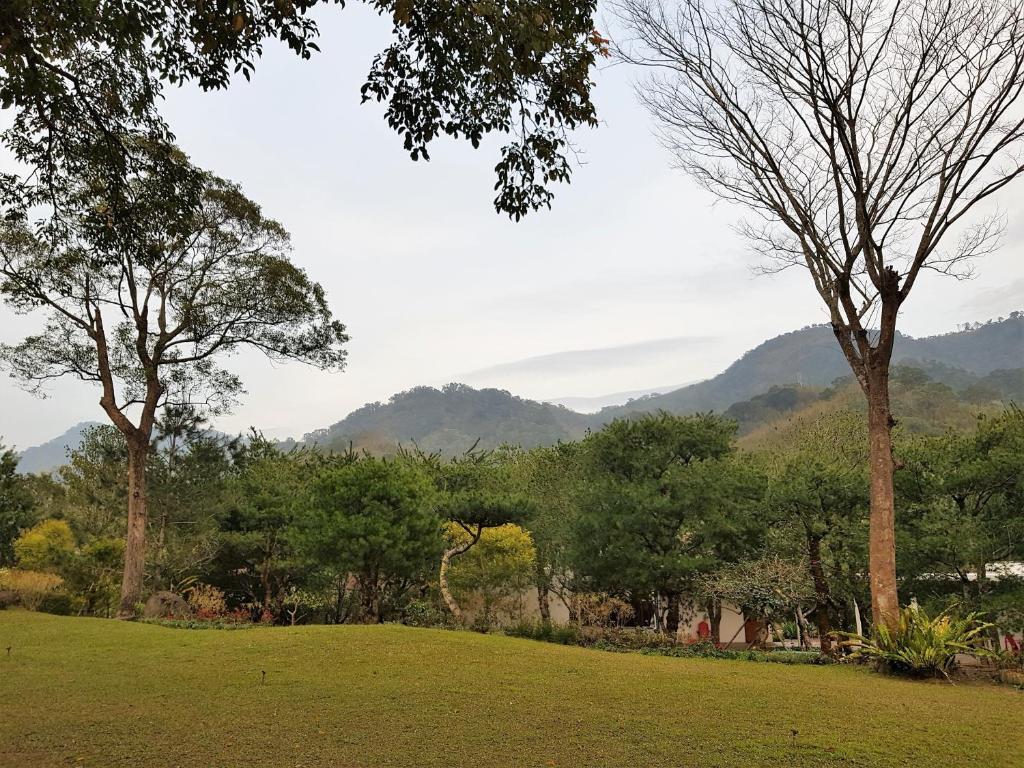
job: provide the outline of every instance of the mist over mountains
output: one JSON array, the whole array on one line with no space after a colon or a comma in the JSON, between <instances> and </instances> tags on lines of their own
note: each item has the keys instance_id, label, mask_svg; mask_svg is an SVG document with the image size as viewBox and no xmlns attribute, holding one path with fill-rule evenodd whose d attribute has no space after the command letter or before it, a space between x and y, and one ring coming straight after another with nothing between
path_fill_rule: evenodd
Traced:
<instances>
[{"instance_id":1,"label":"mist over mountains","mask_svg":"<svg viewBox=\"0 0 1024 768\"><path fill-rule=\"evenodd\" d=\"M580 408L579 412L561 404L524 399L499 388L474 388L458 382L439 388L420 386L394 395L385 402L368 403L333 424L304 435L301 441L289 440L282 445L316 445L328 450L361 449L380 454L393 453L399 444L415 443L425 450L451 454L463 451L479 440L480 446L493 448L505 443L531 447L576 439L618 417L644 411L665 410L676 413L720 411L739 422L741 434L751 433L778 418L809 407L834 407L857 400L847 364L829 326L818 325L773 337L748 352L715 377L655 395L642 390L592 398L562 398ZM933 413L928 415L928 403L911 398L914 388L906 386L902 404L923 429L955 425L971 418L970 409L982 405L1024 401L1024 312L1016 312L1007 318L969 325L951 333L921 338L898 334L893 365L917 369L924 375L905 377L907 381L934 385L928 395ZM42 445L24 451L19 469L24 472L50 471L64 462L68 449L77 446L87 422ZM592 412L602 401L619 403Z\"/></svg>"}]
</instances>

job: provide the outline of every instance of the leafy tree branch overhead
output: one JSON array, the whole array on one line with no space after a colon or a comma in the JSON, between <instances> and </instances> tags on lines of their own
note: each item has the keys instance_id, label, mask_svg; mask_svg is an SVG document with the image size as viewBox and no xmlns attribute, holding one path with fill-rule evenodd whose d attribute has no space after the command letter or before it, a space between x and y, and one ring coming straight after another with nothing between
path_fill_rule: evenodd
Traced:
<instances>
[{"instance_id":1,"label":"leafy tree branch overhead","mask_svg":"<svg viewBox=\"0 0 1024 768\"><path fill-rule=\"evenodd\" d=\"M30 171L26 175L4 174L0 181L3 205L16 213L48 198L63 176L72 173L84 146L108 155L110 179L123 179L133 162L133 147L124 138L137 132L164 140L173 139L157 108L165 84L195 83L206 90L226 88L236 72L249 80L268 40L277 39L305 60L318 51L318 26L310 14L320 5L344 5L330 0L243 0L179 3L172 0L81 3L76 0L13 0L0 9L0 105L14 112L13 125L2 134L2 141ZM490 132L509 136L496 169L495 208L517 219L532 210L552 204L551 184L570 180L573 150L570 135L576 127L597 125L590 72L598 57L608 55L607 40L594 30L594 0L496 0L482 3L459 0L366 0L371 7L392 21L392 43L372 61L362 91L363 99L384 102L386 121L401 137L412 159L429 158L428 147L439 135L468 140L475 148Z\"/></svg>"}]
</instances>

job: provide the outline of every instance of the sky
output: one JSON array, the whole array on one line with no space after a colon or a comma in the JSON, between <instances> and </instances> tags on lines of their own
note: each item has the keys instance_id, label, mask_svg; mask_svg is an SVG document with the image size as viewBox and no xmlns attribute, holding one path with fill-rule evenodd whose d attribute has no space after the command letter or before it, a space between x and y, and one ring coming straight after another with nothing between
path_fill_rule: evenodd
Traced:
<instances>
[{"instance_id":1,"label":"sky","mask_svg":"<svg viewBox=\"0 0 1024 768\"><path fill-rule=\"evenodd\" d=\"M638 74L624 66L606 66L595 74L600 126L576 135L583 157L570 185L558 188L553 207L516 223L493 212L492 189L501 140L494 136L475 152L468 144L442 140L433 147L431 162L411 162L375 104L360 105L359 87L374 55L387 43L388 25L360 4L320 12L322 54L303 62L278 45L269 44L250 84L239 78L227 91L204 93L195 88L168 89L164 112L181 146L197 164L233 181L292 233L293 259L325 287L332 308L351 334L347 370L325 374L299 364L275 365L254 353L240 353L227 364L241 375L248 391L241 405L214 425L231 433L253 426L278 439L330 425L366 402L381 401L409 387L459 381L537 399L590 398L609 393L675 386L710 377L766 338L828 319L807 275L794 270L770 278L753 274L756 261L733 228L744 212L719 203L676 169L654 135L649 115L637 104L634 89ZM915 337L947 332L964 322L991 319L1024 306L1024 183L997 202L1010 220L1003 249L977 263L977 276L967 283L926 274L902 312L901 329ZM46 400L31 396L0 372L0 442L26 448L57 436L79 421L102 421L98 389L71 379L51 386ZM39 323L0 306L0 341L15 342Z\"/></svg>"}]
</instances>

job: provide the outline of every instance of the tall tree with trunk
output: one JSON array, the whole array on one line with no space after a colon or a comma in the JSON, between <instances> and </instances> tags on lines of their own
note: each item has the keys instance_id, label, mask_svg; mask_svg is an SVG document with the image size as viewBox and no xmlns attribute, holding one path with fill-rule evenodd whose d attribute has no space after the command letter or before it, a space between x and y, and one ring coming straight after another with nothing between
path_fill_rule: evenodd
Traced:
<instances>
[{"instance_id":1,"label":"tall tree with trunk","mask_svg":"<svg viewBox=\"0 0 1024 768\"><path fill-rule=\"evenodd\" d=\"M445 603L455 620L461 623L464 619L463 613L450 588L448 576L454 558L463 555L479 543L485 530L496 528L521 521L526 516L525 503L518 499L498 494L489 494L478 490L468 489L454 492L443 503L443 513L450 523L465 533L466 537L455 537L448 542L441 558L439 572L439 589Z\"/></svg>"},{"instance_id":2,"label":"tall tree with trunk","mask_svg":"<svg viewBox=\"0 0 1024 768\"><path fill-rule=\"evenodd\" d=\"M898 532L906 542L907 558L900 571L915 582L916 594L922 598L935 589L935 573L956 574L963 600L981 611L985 594L994 586L987 569L995 563L1020 561L1024 552L1024 411L1014 406L1001 413L979 418L976 432L965 434L951 431L941 436L921 436L901 441L901 451L909 471L899 475L896 489L907 510Z\"/></svg>"},{"instance_id":3,"label":"tall tree with trunk","mask_svg":"<svg viewBox=\"0 0 1024 768\"><path fill-rule=\"evenodd\" d=\"M128 502L125 559L119 614L130 617L142 595L147 517L146 461L160 408L192 406L212 416L229 409L243 389L239 378L217 365L218 358L248 346L275 360L299 360L324 369L340 368L344 361L345 328L333 318L322 288L289 260L289 237L281 225L267 217L234 185L194 168L178 150L166 144L139 142L138 153L146 162L128 177L126 186L109 195L108 178L102 173L82 175L61 192L61 205L34 229L10 219L0 227L0 295L13 310L28 313L41 310L45 317L44 329L17 344L0 346L0 359L30 390L41 393L47 381L66 374L96 384L101 390L100 406L127 443Z\"/></svg>"},{"instance_id":4,"label":"tall tree with trunk","mask_svg":"<svg viewBox=\"0 0 1024 768\"><path fill-rule=\"evenodd\" d=\"M869 562L873 616L876 624L894 625L899 612L895 557L892 428L895 423L889 401L889 370L899 313L924 270L963 276L972 258L995 248L1002 225L998 217L981 217L976 209L1022 173L1024 62L1024 4L1017 0L928 0L723 0L619 0L618 11L632 39L618 46L623 58L653 71L640 90L641 98L661 125L663 140L687 172L719 198L746 206L754 215L741 229L769 260L768 269L805 268L826 307L837 340L868 402L871 504Z\"/></svg>"},{"instance_id":5,"label":"tall tree with trunk","mask_svg":"<svg viewBox=\"0 0 1024 768\"><path fill-rule=\"evenodd\" d=\"M582 469L582 453L579 443L572 442L518 452L513 458L514 487L531 501L530 514L523 524L529 531L535 545L535 586L537 593L539 613L543 621L551 621L551 594L557 595L567 607L572 604L573 573L569 563L573 529L579 511L578 504L585 479Z\"/></svg>"},{"instance_id":6,"label":"tall tree with trunk","mask_svg":"<svg viewBox=\"0 0 1024 768\"><path fill-rule=\"evenodd\" d=\"M290 536L298 554L320 564L325 570L349 575L359 597L361 621L368 623L380 623L393 613L413 586L422 583L436 567L442 550L442 521L437 512L437 493L431 477L409 461L380 459L365 456L353 461L348 457L330 463L316 475L309 507L298 511Z\"/></svg>"},{"instance_id":7,"label":"tall tree with trunk","mask_svg":"<svg viewBox=\"0 0 1024 768\"><path fill-rule=\"evenodd\" d=\"M681 596L691 594L698 574L717 568L725 559L739 559L764 529L750 513L762 490L757 477L747 472L739 461L730 461L736 424L714 415L675 416L664 412L614 421L583 441L586 480L575 525L571 567L580 583L592 589L618 595L635 603L651 601L666 608L665 630L672 635L678 628Z\"/></svg>"},{"instance_id":8,"label":"tall tree with trunk","mask_svg":"<svg viewBox=\"0 0 1024 768\"><path fill-rule=\"evenodd\" d=\"M834 650L830 637L837 617L841 624L845 609L856 597L848 574L861 574L866 553L868 518L868 492L866 480L866 428L862 414L844 410L794 418L755 454L768 478L763 510L765 521L772 529L768 551L790 560L804 562L814 588L814 617L823 653L830 655Z\"/></svg>"},{"instance_id":9,"label":"tall tree with trunk","mask_svg":"<svg viewBox=\"0 0 1024 768\"><path fill-rule=\"evenodd\" d=\"M463 532L466 536L449 536L441 556L438 574L439 591L446 606L456 621L461 623L464 619L462 611L450 588L448 576L453 560L467 552L479 543L485 530L521 522L529 513L532 505L526 497L516 492L515 450L479 451L477 440L470 448L450 461L444 460L439 452L426 453L414 445L412 450L401 448L401 459L418 467L432 478L438 493L439 516L450 525Z\"/></svg>"}]
</instances>

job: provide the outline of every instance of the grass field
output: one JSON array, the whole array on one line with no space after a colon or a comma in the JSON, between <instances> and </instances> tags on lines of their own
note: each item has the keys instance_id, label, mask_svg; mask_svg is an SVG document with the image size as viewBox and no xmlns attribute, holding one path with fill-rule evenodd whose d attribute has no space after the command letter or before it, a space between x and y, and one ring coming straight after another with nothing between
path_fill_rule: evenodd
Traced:
<instances>
[{"instance_id":1,"label":"grass field","mask_svg":"<svg viewBox=\"0 0 1024 768\"><path fill-rule=\"evenodd\" d=\"M389 626L262 628L234 631L191 631L97 619L67 618L0 610L0 767L29 768L40 766L189 766L540 766L773 766L1024 766L1024 695L1008 688L899 681L848 667L789 666L737 661L662 658L600 652L501 637Z\"/></svg>"}]
</instances>

